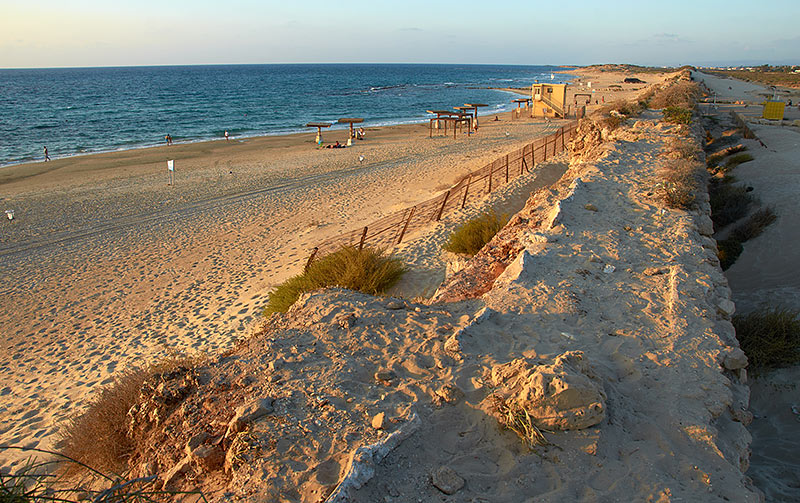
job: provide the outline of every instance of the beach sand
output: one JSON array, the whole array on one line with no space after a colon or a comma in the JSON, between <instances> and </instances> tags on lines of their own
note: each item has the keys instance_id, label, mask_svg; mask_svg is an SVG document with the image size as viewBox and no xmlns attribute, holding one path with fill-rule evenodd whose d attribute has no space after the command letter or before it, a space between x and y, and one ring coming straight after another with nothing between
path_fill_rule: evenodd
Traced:
<instances>
[{"instance_id":1,"label":"beach sand","mask_svg":"<svg viewBox=\"0 0 800 503\"><path fill-rule=\"evenodd\" d=\"M77 157L0 169L0 209L14 209L15 220L0 222L0 326L5 327L0 349L0 397L0 441L5 444L52 449L65 420L83 408L94 392L127 369L148 364L174 353L216 353L247 334L249 324L259 318L270 289L301 270L312 248L321 241L438 194L463 175L559 126L559 121L511 121L507 113L498 122L482 119L479 134L428 138L428 123L368 129L366 139L344 149L315 149L313 134L187 144ZM347 131L325 131L325 142L346 141ZM166 160L175 159L175 184L167 186ZM419 287L405 285L408 295L419 295L430 281L427 274Z\"/></svg>"}]
</instances>

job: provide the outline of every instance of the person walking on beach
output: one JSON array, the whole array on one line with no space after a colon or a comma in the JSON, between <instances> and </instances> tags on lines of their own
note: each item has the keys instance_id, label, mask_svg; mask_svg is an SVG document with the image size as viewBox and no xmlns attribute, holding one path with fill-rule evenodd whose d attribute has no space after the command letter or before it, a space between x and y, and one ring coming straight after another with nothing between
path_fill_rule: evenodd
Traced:
<instances>
[{"instance_id":1,"label":"person walking on beach","mask_svg":"<svg viewBox=\"0 0 800 503\"><path fill-rule=\"evenodd\" d=\"M50 160L50 158L48 152L48 148L45 146L43 147L44 151L44 161L46 162Z\"/></svg>"},{"instance_id":2,"label":"person walking on beach","mask_svg":"<svg viewBox=\"0 0 800 503\"><path fill-rule=\"evenodd\" d=\"M167 134L165 137L166 144L168 145L172 145L172 140L171 135Z\"/></svg>"},{"instance_id":3,"label":"person walking on beach","mask_svg":"<svg viewBox=\"0 0 800 503\"><path fill-rule=\"evenodd\" d=\"M225 130L224 135L224 136L227 142L229 139L229 134L227 130Z\"/></svg>"}]
</instances>

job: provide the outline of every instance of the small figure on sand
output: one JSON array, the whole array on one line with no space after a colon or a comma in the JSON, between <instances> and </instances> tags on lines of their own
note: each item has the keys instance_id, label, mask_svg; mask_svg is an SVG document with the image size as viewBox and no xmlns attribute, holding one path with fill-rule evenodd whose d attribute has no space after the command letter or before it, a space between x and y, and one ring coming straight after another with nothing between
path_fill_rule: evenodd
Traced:
<instances>
[{"instance_id":1,"label":"small figure on sand","mask_svg":"<svg viewBox=\"0 0 800 503\"><path fill-rule=\"evenodd\" d=\"M340 144L338 140L334 143L336 144L330 144L325 147L326 148L345 148L345 145Z\"/></svg>"},{"instance_id":2,"label":"small figure on sand","mask_svg":"<svg viewBox=\"0 0 800 503\"><path fill-rule=\"evenodd\" d=\"M50 161L50 157L49 157L47 145L43 147L44 151L44 160L45 162Z\"/></svg>"},{"instance_id":3,"label":"small figure on sand","mask_svg":"<svg viewBox=\"0 0 800 503\"><path fill-rule=\"evenodd\" d=\"M168 145L172 145L173 142L172 141L171 135L167 134L165 137L166 144Z\"/></svg>"},{"instance_id":4,"label":"small figure on sand","mask_svg":"<svg viewBox=\"0 0 800 503\"><path fill-rule=\"evenodd\" d=\"M225 130L224 135L224 136L227 142L229 139L229 134L227 130Z\"/></svg>"},{"instance_id":5,"label":"small figure on sand","mask_svg":"<svg viewBox=\"0 0 800 503\"><path fill-rule=\"evenodd\" d=\"M358 140L364 140L365 138L365 133L363 128L359 128L357 131L356 136Z\"/></svg>"}]
</instances>

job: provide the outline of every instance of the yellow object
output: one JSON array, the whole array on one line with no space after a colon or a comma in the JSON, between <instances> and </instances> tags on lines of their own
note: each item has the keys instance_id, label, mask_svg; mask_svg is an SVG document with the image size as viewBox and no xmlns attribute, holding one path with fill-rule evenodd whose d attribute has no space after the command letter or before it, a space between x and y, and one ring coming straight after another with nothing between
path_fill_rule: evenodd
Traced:
<instances>
[{"instance_id":1,"label":"yellow object","mask_svg":"<svg viewBox=\"0 0 800 503\"><path fill-rule=\"evenodd\" d=\"M532 105L532 117L566 117L566 104L567 84L533 84L531 89Z\"/></svg>"},{"instance_id":2,"label":"yellow object","mask_svg":"<svg viewBox=\"0 0 800 503\"><path fill-rule=\"evenodd\" d=\"M783 120L784 116L784 111L785 103L778 101L765 101L762 114L762 118L766 119L777 120Z\"/></svg>"}]
</instances>

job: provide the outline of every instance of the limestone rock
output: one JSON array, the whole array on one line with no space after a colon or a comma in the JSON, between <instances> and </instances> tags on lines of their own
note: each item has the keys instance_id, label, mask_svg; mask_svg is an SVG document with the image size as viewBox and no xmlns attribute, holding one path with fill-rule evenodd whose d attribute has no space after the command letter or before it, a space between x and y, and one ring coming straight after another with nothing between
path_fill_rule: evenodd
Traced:
<instances>
[{"instance_id":1,"label":"limestone rock","mask_svg":"<svg viewBox=\"0 0 800 503\"><path fill-rule=\"evenodd\" d=\"M202 445L192 451L190 456L193 461L204 470L208 472L218 470L223 467L223 464L225 460L225 452L220 445Z\"/></svg>"},{"instance_id":2,"label":"limestone rock","mask_svg":"<svg viewBox=\"0 0 800 503\"><path fill-rule=\"evenodd\" d=\"M389 369L379 369L374 375L375 380L382 382L389 382L396 378L396 373Z\"/></svg>"},{"instance_id":3,"label":"limestone rock","mask_svg":"<svg viewBox=\"0 0 800 503\"><path fill-rule=\"evenodd\" d=\"M718 304L718 312L723 315L729 317L733 315L735 311L735 303L728 299L721 299Z\"/></svg>"},{"instance_id":4,"label":"limestone rock","mask_svg":"<svg viewBox=\"0 0 800 503\"><path fill-rule=\"evenodd\" d=\"M247 424L252 422L272 412L273 410L274 399L270 398L260 398L246 405L237 408L232 419L229 423L225 437L229 436L243 430Z\"/></svg>"},{"instance_id":5,"label":"limestone rock","mask_svg":"<svg viewBox=\"0 0 800 503\"><path fill-rule=\"evenodd\" d=\"M541 365L534 359L519 358L492 371L492 380L500 395L508 404L528 411L537 426L551 430L571 430L587 428L605 420L605 404L606 396L601 383L594 376L582 353L578 351L569 351L556 357L553 364Z\"/></svg>"},{"instance_id":6,"label":"limestone rock","mask_svg":"<svg viewBox=\"0 0 800 503\"><path fill-rule=\"evenodd\" d=\"M191 469L191 458L187 455L165 474L162 489L167 490L174 487L175 483L186 473Z\"/></svg>"},{"instance_id":7,"label":"limestone rock","mask_svg":"<svg viewBox=\"0 0 800 503\"><path fill-rule=\"evenodd\" d=\"M748 366L748 361L747 357L743 351L739 348L733 348L725 355L722 363L724 368L731 370L743 369Z\"/></svg>"},{"instance_id":8,"label":"limestone rock","mask_svg":"<svg viewBox=\"0 0 800 503\"><path fill-rule=\"evenodd\" d=\"M697 229L700 234L706 236L712 236L714 232L713 226L713 222L709 216L705 214L700 214L697 218L696 223Z\"/></svg>"},{"instance_id":9,"label":"limestone rock","mask_svg":"<svg viewBox=\"0 0 800 503\"><path fill-rule=\"evenodd\" d=\"M464 479L457 474L454 470L446 466L441 466L432 473L431 480L433 485L438 489L444 493L450 495L454 494L462 488L465 483Z\"/></svg>"},{"instance_id":10,"label":"limestone rock","mask_svg":"<svg viewBox=\"0 0 800 503\"><path fill-rule=\"evenodd\" d=\"M391 299L385 305L386 309L391 310L397 310L406 308L406 304L403 300L399 299Z\"/></svg>"},{"instance_id":11,"label":"limestone rock","mask_svg":"<svg viewBox=\"0 0 800 503\"><path fill-rule=\"evenodd\" d=\"M380 412L373 417L371 423L372 427L377 430L380 430L384 428L385 420L385 414L384 412Z\"/></svg>"},{"instance_id":12,"label":"limestone rock","mask_svg":"<svg viewBox=\"0 0 800 503\"><path fill-rule=\"evenodd\" d=\"M588 203L584 205L584 208L589 211L596 212L598 211L598 209L595 205L591 203Z\"/></svg>"},{"instance_id":13,"label":"limestone rock","mask_svg":"<svg viewBox=\"0 0 800 503\"><path fill-rule=\"evenodd\" d=\"M457 403L464 397L464 393L461 389L456 386L452 384L444 384L440 389L436 391L436 397L443 402L451 404Z\"/></svg>"}]
</instances>

